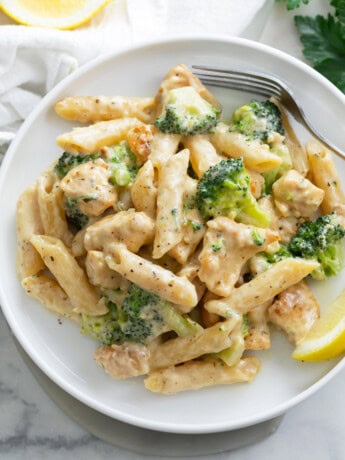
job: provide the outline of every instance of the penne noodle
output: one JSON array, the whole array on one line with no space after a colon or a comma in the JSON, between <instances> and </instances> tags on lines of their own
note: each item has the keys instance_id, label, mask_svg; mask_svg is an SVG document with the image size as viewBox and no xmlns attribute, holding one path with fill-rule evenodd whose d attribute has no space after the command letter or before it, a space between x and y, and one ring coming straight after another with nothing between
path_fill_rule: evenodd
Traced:
<instances>
[{"instance_id":1,"label":"penne noodle","mask_svg":"<svg viewBox=\"0 0 345 460\"><path fill-rule=\"evenodd\" d=\"M54 276L61 287L67 294L74 308L74 312L79 313L85 313L93 315L99 315L107 312L107 308L100 302L100 298L95 289L89 282L84 272L62 241L53 237L42 235L34 235L30 240L41 256L45 264Z\"/></svg>"},{"instance_id":2,"label":"penne noodle","mask_svg":"<svg viewBox=\"0 0 345 460\"><path fill-rule=\"evenodd\" d=\"M310 164L310 167L313 178L313 182L324 191L324 196L321 207L324 214L328 214L334 211L338 213L342 216L345 216L345 197L341 186L341 182L333 160L331 152L322 143L315 141L310 141L307 145L307 152Z\"/></svg>"},{"instance_id":3,"label":"penne noodle","mask_svg":"<svg viewBox=\"0 0 345 460\"><path fill-rule=\"evenodd\" d=\"M244 382L251 382L260 370L260 361L254 357L249 357L240 360L235 366L229 367L219 360L209 358L199 361L190 361L179 366L174 366L158 370L151 372L144 382L146 388L153 392L164 394L174 394L182 391L195 390L211 386Z\"/></svg>"},{"instance_id":4,"label":"penne noodle","mask_svg":"<svg viewBox=\"0 0 345 460\"><path fill-rule=\"evenodd\" d=\"M67 97L56 103L55 108L56 113L61 117L70 120L77 121L83 123L92 123L111 120L121 118L134 117L145 123L149 123L153 121L155 113L155 103L153 98L148 97L136 98L138 97L108 96L74 96Z\"/></svg>"},{"instance_id":5,"label":"penne noodle","mask_svg":"<svg viewBox=\"0 0 345 460\"><path fill-rule=\"evenodd\" d=\"M134 206L137 211L141 211L146 213L150 218L155 218L156 212L157 190L155 183L155 175L154 168L152 162L148 159L139 171L132 186L130 190L131 196Z\"/></svg>"},{"instance_id":6,"label":"penne noodle","mask_svg":"<svg viewBox=\"0 0 345 460\"><path fill-rule=\"evenodd\" d=\"M165 299L175 304L183 312L187 313L197 304L198 300L197 294L194 286L187 278L174 275L171 271L153 263L129 251L124 244L114 244L107 247L105 259L110 269L120 273L123 277L145 289L153 292Z\"/></svg>"},{"instance_id":7,"label":"penne noodle","mask_svg":"<svg viewBox=\"0 0 345 460\"><path fill-rule=\"evenodd\" d=\"M43 234L43 227L39 210L37 195L37 182L36 182L22 193L17 203L16 218L17 245L16 262L17 273L20 280L29 276L36 274L44 268L44 262L39 254L29 241L34 234Z\"/></svg>"},{"instance_id":8,"label":"penne noodle","mask_svg":"<svg viewBox=\"0 0 345 460\"><path fill-rule=\"evenodd\" d=\"M125 139L128 130L142 124L137 118L123 118L115 120L99 122L87 127L81 127L75 128L70 132L60 135L57 139L57 144L64 150L73 154L91 154L96 152L102 148L102 147L114 145Z\"/></svg>"},{"instance_id":9,"label":"penne noodle","mask_svg":"<svg viewBox=\"0 0 345 460\"><path fill-rule=\"evenodd\" d=\"M207 135L194 135L184 138L183 141L184 147L189 149L190 153L190 160L192 167L198 178L201 178L206 171L212 166L220 162L224 157L220 156Z\"/></svg>"},{"instance_id":10,"label":"penne noodle","mask_svg":"<svg viewBox=\"0 0 345 460\"><path fill-rule=\"evenodd\" d=\"M153 259L159 259L173 247L181 241L183 236L182 229L183 201L184 187L187 180L187 171L189 159L189 150L185 149L169 159L160 172L158 186L157 209L157 215L156 220L159 224L156 227L154 242L153 253Z\"/></svg>"},{"instance_id":11,"label":"penne noodle","mask_svg":"<svg viewBox=\"0 0 345 460\"><path fill-rule=\"evenodd\" d=\"M176 134L170 134L162 133L157 130L154 135L151 144L151 151L148 157L152 164L156 169L160 170L164 165L177 151L181 140L181 136Z\"/></svg>"},{"instance_id":12,"label":"penne noodle","mask_svg":"<svg viewBox=\"0 0 345 460\"><path fill-rule=\"evenodd\" d=\"M150 370L165 368L188 361L209 353L216 353L229 347L232 343L232 339L230 335L232 331L237 325L241 323L241 315L233 315L233 317L225 321L216 323L214 326L203 330L195 334L184 337L179 337L166 341L152 351L150 357Z\"/></svg>"},{"instance_id":13,"label":"penne noodle","mask_svg":"<svg viewBox=\"0 0 345 460\"><path fill-rule=\"evenodd\" d=\"M229 132L229 126L223 123L219 123L216 128L213 134L211 134L210 139L213 144L221 154L233 158L243 157L245 167L252 170L260 173L268 171L278 167L282 163L282 159L273 153L271 153L268 145L264 144L257 140L248 141L244 135L236 132Z\"/></svg>"},{"instance_id":14,"label":"penne noodle","mask_svg":"<svg viewBox=\"0 0 345 460\"><path fill-rule=\"evenodd\" d=\"M65 245L70 246L72 242L73 236L69 230L63 204L64 194L62 189L57 181L54 171L48 170L39 177L37 184L37 194L41 220L45 234L54 237L61 239Z\"/></svg>"},{"instance_id":15,"label":"penne noodle","mask_svg":"<svg viewBox=\"0 0 345 460\"><path fill-rule=\"evenodd\" d=\"M175 246L169 250L168 254L175 259L182 265L186 264L187 261L194 252L205 234L206 228L204 221L195 205L194 200L197 188L197 181L187 176L184 186L183 203L183 217L181 230L182 234L182 240Z\"/></svg>"},{"instance_id":16,"label":"penne noodle","mask_svg":"<svg viewBox=\"0 0 345 460\"><path fill-rule=\"evenodd\" d=\"M319 316L319 306L305 281L309 274L320 279L340 271L341 257L335 250L333 267L327 268L329 230L334 231L327 219L313 220L321 214L335 213L337 222L345 228L345 198L331 153L320 143L312 140L304 150L295 135L284 107L273 97L270 102L253 100L237 109L228 123L223 121L219 101L185 65L179 63L167 73L154 97L92 96L69 96L55 104L56 113L65 119L90 124L60 135L56 142L65 152L19 199L17 207L17 270L23 289L50 311L81 324L81 331L100 343L93 357L108 375L118 380L146 375L145 387L152 392L169 394L211 386L252 381L261 368L256 357L246 357L246 350L267 350L271 347L269 322L282 329L293 343L300 343ZM320 245L317 260L289 256L296 240L308 250L309 236L317 226L314 234L324 236L326 245ZM261 209L266 215L261 228L242 222L253 222ZM336 238L343 235L337 226ZM208 181L202 179L209 168Z\"/></svg>"},{"instance_id":17,"label":"penne noodle","mask_svg":"<svg viewBox=\"0 0 345 460\"><path fill-rule=\"evenodd\" d=\"M272 97L271 100L279 109L281 114L282 122L285 133L285 143L288 148L290 155L292 163L292 167L305 177L309 170L309 163L307 154L306 149L302 146L293 129L289 121L288 115L286 111L280 102L274 97Z\"/></svg>"},{"instance_id":18,"label":"penne noodle","mask_svg":"<svg viewBox=\"0 0 345 460\"><path fill-rule=\"evenodd\" d=\"M314 270L319 267L319 263L313 260L288 258L274 264L272 267L258 275L250 281L232 290L230 296L217 300L211 300L205 303L205 308L210 312L218 314L226 318L235 311L243 314L247 313L259 305L271 299L290 286L300 281Z\"/></svg>"},{"instance_id":19,"label":"penne noodle","mask_svg":"<svg viewBox=\"0 0 345 460\"><path fill-rule=\"evenodd\" d=\"M66 317L80 324L80 315L74 311L74 307L67 295L55 280L48 277L42 274L27 277L22 280L22 285L28 295L37 300L46 308L50 311L58 315Z\"/></svg>"}]
</instances>

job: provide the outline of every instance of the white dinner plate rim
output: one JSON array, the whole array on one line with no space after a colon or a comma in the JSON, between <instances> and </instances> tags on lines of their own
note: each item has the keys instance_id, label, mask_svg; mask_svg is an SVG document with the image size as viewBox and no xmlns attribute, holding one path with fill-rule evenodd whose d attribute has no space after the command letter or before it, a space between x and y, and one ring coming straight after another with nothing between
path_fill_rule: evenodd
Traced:
<instances>
[{"instance_id":1,"label":"white dinner plate rim","mask_svg":"<svg viewBox=\"0 0 345 460\"><path fill-rule=\"evenodd\" d=\"M85 395L58 374L45 362L40 358L39 351L25 340L25 334L17 324L15 316L11 313L11 309L6 307L6 294L0 282L0 299L3 312L13 333L30 357L44 373L64 390L90 407L120 421L151 430L185 434L213 433L242 428L260 423L280 415L313 394L327 383L345 367L345 358L341 359L329 372L308 388L292 398L268 411L242 419L235 423L221 423L209 425L195 426L181 424L156 422L151 420L147 421L142 417L138 417L114 410ZM193 36L187 35L176 37L171 36L165 39L144 41L134 46L129 46L119 51L105 54L82 66L55 86L41 101L25 121L18 132L7 153L0 169L0 189L1 191L7 170L10 165L18 145L36 117L43 109L53 102L56 96L69 84L91 70L110 60L118 58L130 52L136 52L158 46L185 42L210 41L241 45L271 54L284 60L308 73L318 80L339 98L345 105L345 95L324 77L313 69L294 57L270 46L242 38L217 35L203 35Z\"/></svg>"}]
</instances>

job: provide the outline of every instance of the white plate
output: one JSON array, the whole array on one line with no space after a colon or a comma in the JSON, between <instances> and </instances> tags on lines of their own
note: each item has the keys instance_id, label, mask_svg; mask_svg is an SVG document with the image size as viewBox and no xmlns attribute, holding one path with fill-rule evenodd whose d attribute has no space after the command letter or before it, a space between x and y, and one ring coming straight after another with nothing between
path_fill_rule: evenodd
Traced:
<instances>
[{"instance_id":1,"label":"white plate","mask_svg":"<svg viewBox=\"0 0 345 460\"><path fill-rule=\"evenodd\" d=\"M55 143L56 135L71 128L71 123L58 119L53 110L54 103L63 96L82 94L114 94L140 96L153 95L160 81L169 68L177 63L222 65L262 70L283 78L301 99L307 111L312 113L316 126L323 127L332 140L345 150L345 141L340 123L345 119L345 97L321 76L302 63L282 53L265 46L241 39L209 38L179 39L146 45L95 61L79 70L55 88L28 119L13 143L1 168L0 189L1 224L0 229L0 292L3 311L16 337L33 360L48 376L69 393L96 410L122 421L145 428L178 433L211 433L245 427L277 416L308 396L323 385L344 366L345 360L312 364L294 361L290 356L292 348L280 332L273 332L271 351L259 353L263 369L253 383L212 388L165 397L150 393L144 387L140 378L126 381L114 381L92 360L96 343L89 338L81 335L75 325L65 320L61 326L55 317L46 311L36 302L26 296L15 276L15 205L19 195L60 153ZM316 292L323 306L343 288L345 272L317 287ZM216 93L229 112L240 103L248 99L247 95L218 89Z\"/></svg>"}]
</instances>

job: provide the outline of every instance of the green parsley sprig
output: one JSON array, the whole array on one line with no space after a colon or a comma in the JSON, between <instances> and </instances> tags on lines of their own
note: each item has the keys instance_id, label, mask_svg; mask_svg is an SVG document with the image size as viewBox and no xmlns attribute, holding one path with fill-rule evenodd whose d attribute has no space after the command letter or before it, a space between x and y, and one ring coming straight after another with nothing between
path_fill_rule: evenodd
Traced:
<instances>
[{"instance_id":1,"label":"green parsley sprig","mask_svg":"<svg viewBox=\"0 0 345 460\"><path fill-rule=\"evenodd\" d=\"M319 15L315 17L305 16L294 16L295 24L300 34L300 39L303 45L303 55L310 61L314 68L336 85L339 89L345 93L345 0L332 0L331 5L335 7L335 15L330 14L326 17Z\"/></svg>"}]
</instances>

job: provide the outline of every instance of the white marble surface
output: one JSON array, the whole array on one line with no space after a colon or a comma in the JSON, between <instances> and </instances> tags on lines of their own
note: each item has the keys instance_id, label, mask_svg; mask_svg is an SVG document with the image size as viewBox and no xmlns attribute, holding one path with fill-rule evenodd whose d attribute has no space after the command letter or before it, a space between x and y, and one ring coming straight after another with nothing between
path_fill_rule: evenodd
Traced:
<instances>
[{"instance_id":1,"label":"white marble surface","mask_svg":"<svg viewBox=\"0 0 345 460\"><path fill-rule=\"evenodd\" d=\"M38 385L26 367L16 348L3 316L0 311L0 460L29 459L70 460L108 460L112 458L127 460L140 460L143 456L110 446L86 432L61 412ZM208 456L208 460L250 460L254 458L261 460L289 460L293 458L304 460L343 460L345 456L345 400L344 396L345 370L322 390L286 414L278 430L270 437L252 446L240 449L234 452ZM287 14L282 5L276 5L262 37L262 41L290 53L298 58L302 58L300 45L292 23L292 14ZM326 12L328 0L312 0L310 7L301 9L302 13ZM12 22L0 15L0 24Z\"/></svg>"}]
</instances>

